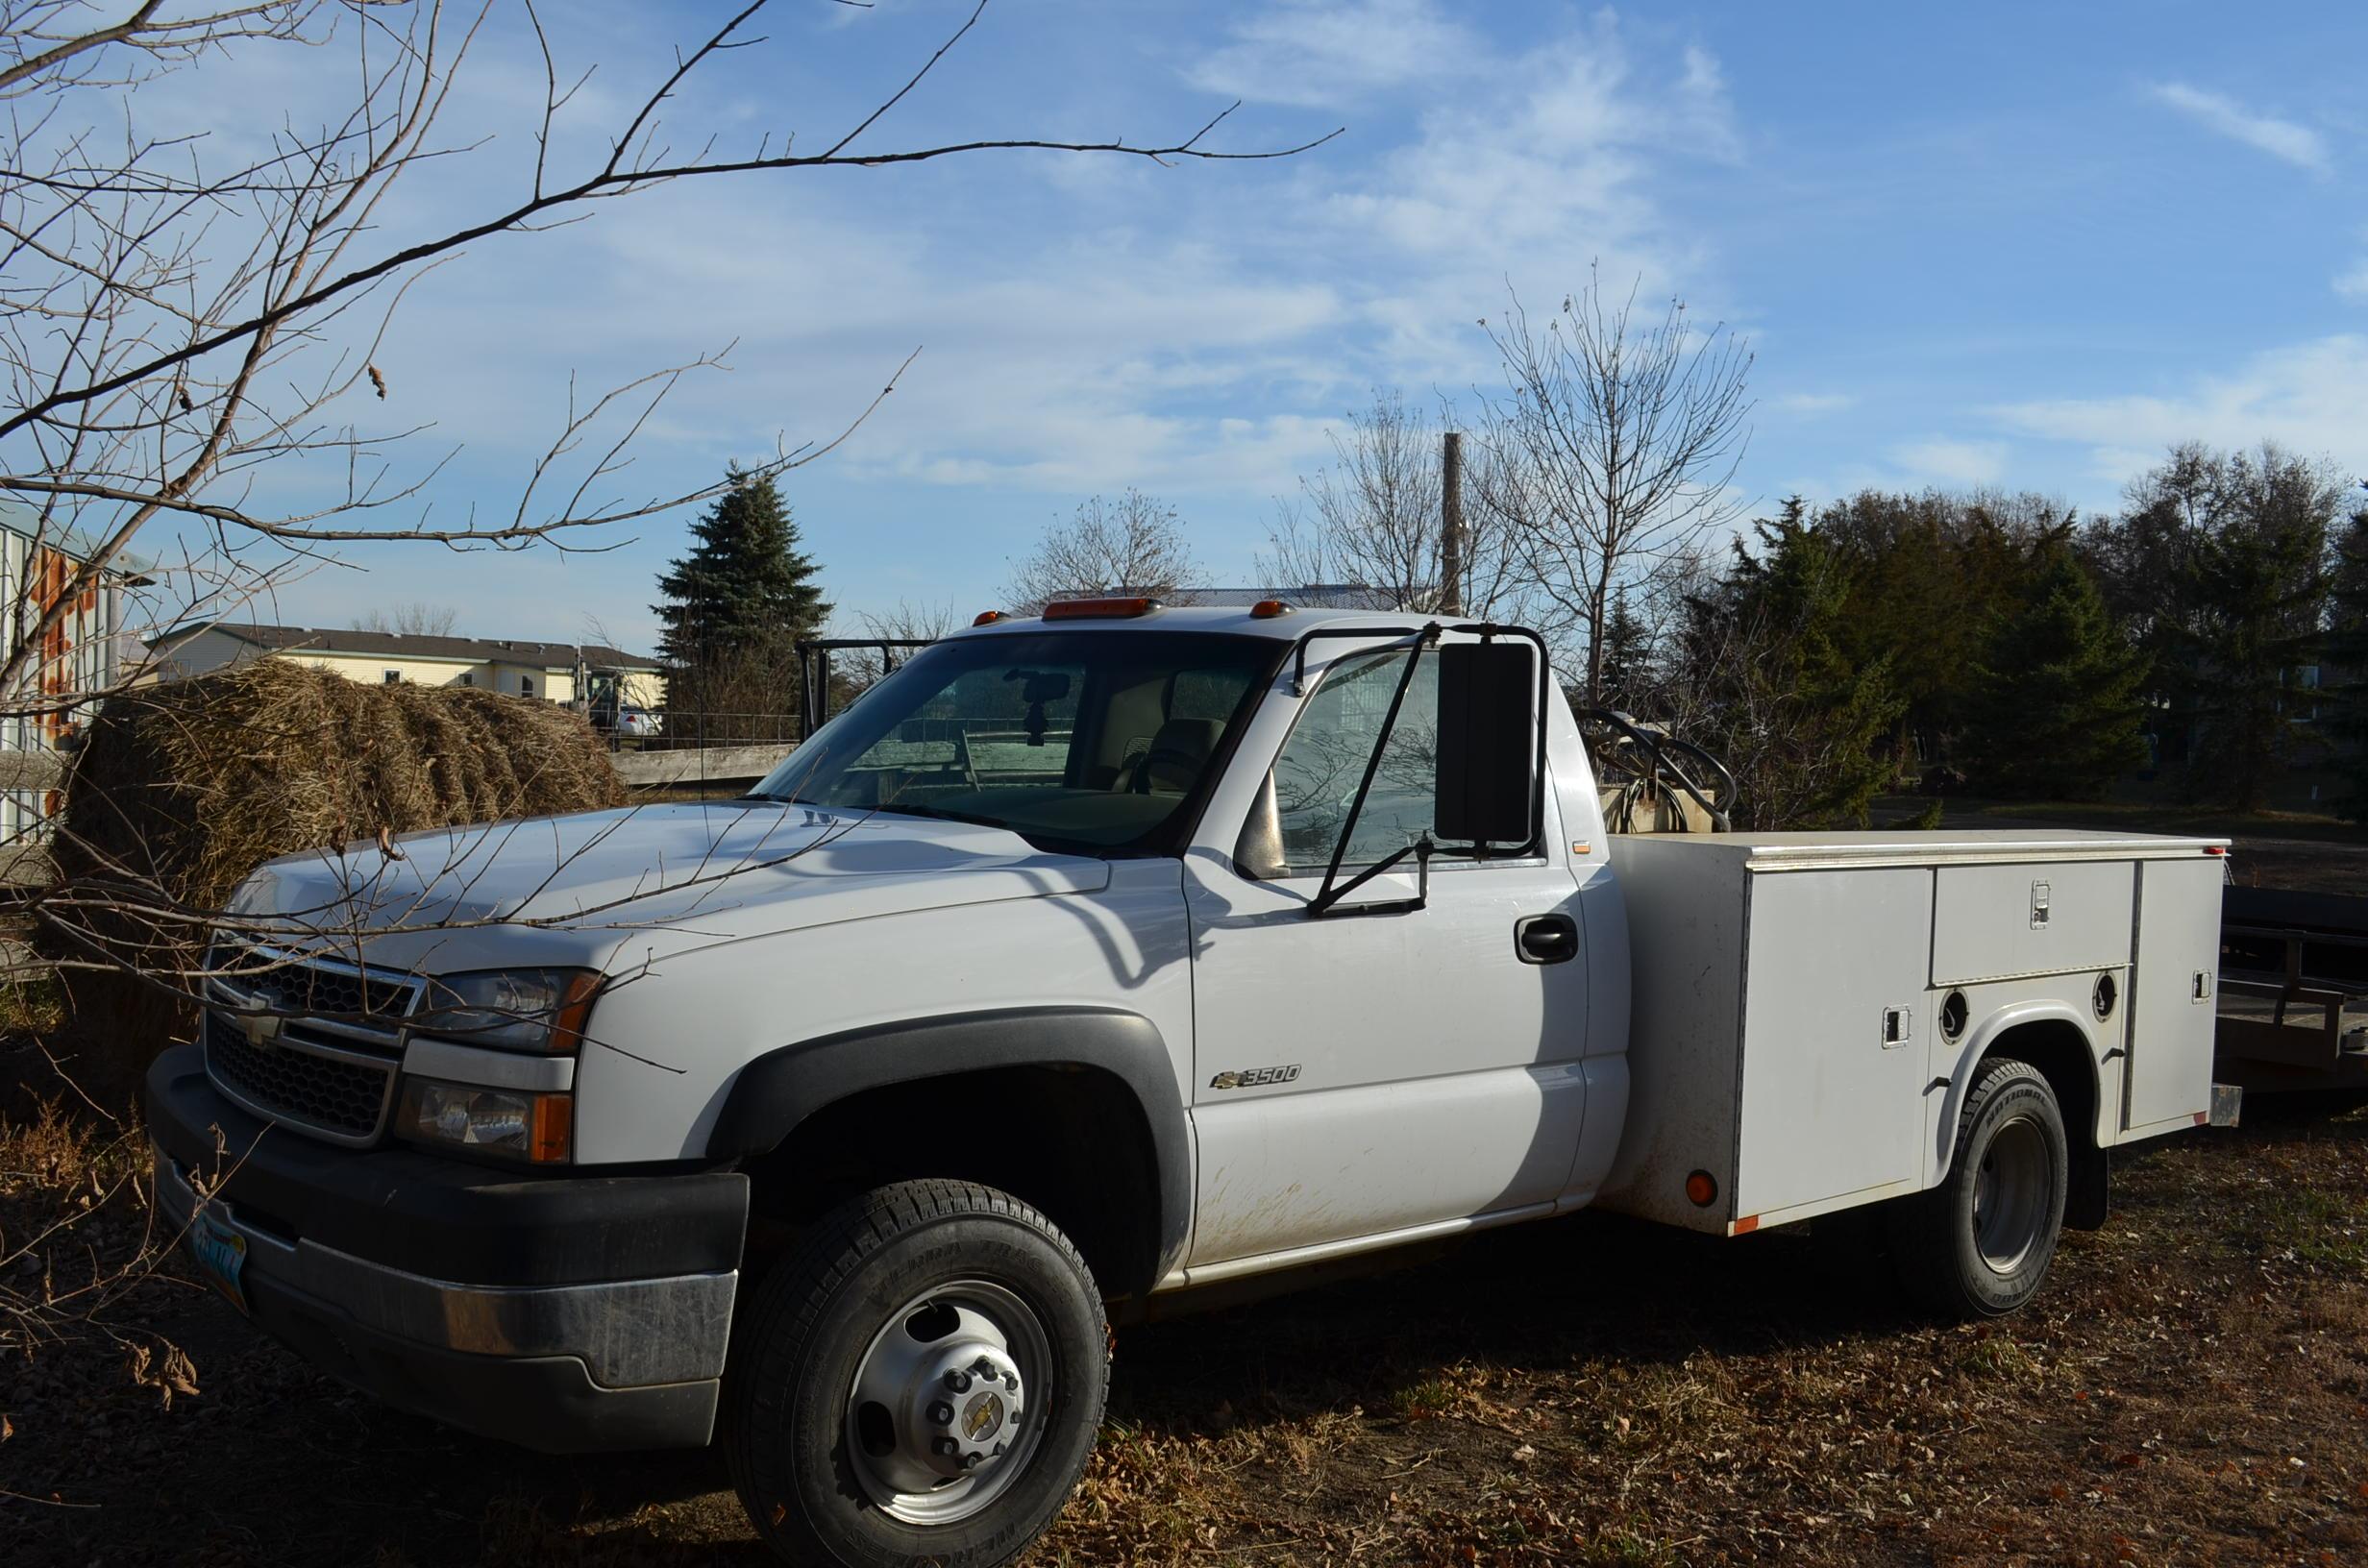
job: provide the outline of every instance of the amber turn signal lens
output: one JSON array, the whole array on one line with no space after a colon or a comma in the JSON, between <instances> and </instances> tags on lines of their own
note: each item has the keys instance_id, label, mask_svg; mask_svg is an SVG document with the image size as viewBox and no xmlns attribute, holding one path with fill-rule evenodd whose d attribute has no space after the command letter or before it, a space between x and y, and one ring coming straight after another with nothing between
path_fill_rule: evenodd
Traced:
<instances>
[{"instance_id":1,"label":"amber turn signal lens","mask_svg":"<svg viewBox=\"0 0 2368 1568\"><path fill-rule=\"evenodd\" d=\"M1708 1208L1715 1201L1717 1194L1717 1185L1714 1177L1706 1171L1696 1169L1686 1178L1685 1188L1687 1196L1697 1207Z\"/></svg>"},{"instance_id":2,"label":"amber turn signal lens","mask_svg":"<svg viewBox=\"0 0 2368 1568\"><path fill-rule=\"evenodd\" d=\"M569 1162L572 1151L572 1094L544 1094L533 1100L530 1157L535 1164Z\"/></svg>"}]
</instances>

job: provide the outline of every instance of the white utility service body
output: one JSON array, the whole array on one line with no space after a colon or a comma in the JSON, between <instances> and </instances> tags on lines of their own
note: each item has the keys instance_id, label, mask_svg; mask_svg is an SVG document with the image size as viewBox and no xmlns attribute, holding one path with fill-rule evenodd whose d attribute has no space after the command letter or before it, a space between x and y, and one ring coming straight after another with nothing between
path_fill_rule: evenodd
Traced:
<instances>
[{"instance_id":1,"label":"white utility service body","mask_svg":"<svg viewBox=\"0 0 2368 1568\"><path fill-rule=\"evenodd\" d=\"M1634 949L1630 1098L1620 1153L1602 1203L1666 1223L1734 1235L1932 1188L1945 1177L1972 1070L2005 1030L2043 1028L2094 1074L2088 1130L2100 1149L2200 1124L2209 1112L2222 845L2216 841L2076 831L2020 830L1970 835L1914 832L1626 836L1614 840ZM1708 1207L1686 1200L1684 1178L1706 1169L1721 1195Z\"/></svg>"},{"instance_id":2,"label":"white utility service body","mask_svg":"<svg viewBox=\"0 0 2368 1568\"><path fill-rule=\"evenodd\" d=\"M2210 1105L2210 997L2224 844L2099 833L1610 836L1579 728L1527 632L1405 614L1162 607L1122 600L983 623L917 655L815 735L751 796L423 834L270 863L242 888L217 943L203 1042L164 1053L149 1080L160 1191L234 1300L325 1367L400 1403L539 1448L705 1443L736 1369L735 1476L767 1541L801 1560L999 1562L1044 1528L1085 1461L1106 1378L1099 1322L1157 1296L1598 1204L1728 1235L1890 1198L1900 1236L1931 1239L1922 1293L1952 1311L2009 1311L2037 1286L2063 1217L2102 1219L2105 1149L2200 1121Z\"/></svg>"}]
</instances>

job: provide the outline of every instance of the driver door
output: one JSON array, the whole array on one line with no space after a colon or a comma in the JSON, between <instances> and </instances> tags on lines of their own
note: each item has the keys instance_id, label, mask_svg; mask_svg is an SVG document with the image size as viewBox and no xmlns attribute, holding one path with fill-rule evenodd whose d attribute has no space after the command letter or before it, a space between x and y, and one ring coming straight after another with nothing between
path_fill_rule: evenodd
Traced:
<instances>
[{"instance_id":1,"label":"driver door","mask_svg":"<svg viewBox=\"0 0 2368 1568\"><path fill-rule=\"evenodd\" d=\"M1459 1229L1475 1217L1512 1217L1552 1207L1569 1179L1585 1102L1586 946L1574 877L1556 860L1433 859L1425 909L1358 915L1357 905L1411 898L1417 887L1412 862L1382 874L1320 919L1307 914L1411 649L1405 642L1336 654L1320 670L1311 646L1308 697L1294 698L1289 663L1261 707L1186 859L1186 894L1193 937L1198 1191L1192 1268L1399 1232ZM1432 825L1439 689L1436 652L1422 654L1342 864L1342 881L1423 835ZM1570 924L1562 956L1543 962L1517 935L1536 917ZM1541 844L1561 841L1553 790L1544 789Z\"/></svg>"}]
</instances>

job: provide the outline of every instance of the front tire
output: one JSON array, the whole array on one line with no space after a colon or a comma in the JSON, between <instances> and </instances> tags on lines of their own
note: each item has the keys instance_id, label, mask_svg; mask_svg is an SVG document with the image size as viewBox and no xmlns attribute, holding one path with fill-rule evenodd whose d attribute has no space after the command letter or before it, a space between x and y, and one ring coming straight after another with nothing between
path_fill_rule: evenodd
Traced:
<instances>
[{"instance_id":1,"label":"front tire","mask_svg":"<svg viewBox=\"0 0 2368 1568\"><path fill-rule=\"evenodd\" d=\"M1101 1300L1081 1257L1054 1225L1020 1200L993 1188L949 1181L915 1181L872 1190L827 1213L759 1286L736 1355L725 1444L734 1484L758 1535L788 1562L890 1568L924 1562L985 1568L1015 1556L1051 1523L1078 1480L1095 1441L1106 1396L1109 1354Z\"/></svg>"},{"instance_id":2,"label":"front tire","mask_svg":"<svg viewBox=\"0 0 2368 1568\"><path fill-rule=\"evenodd\" d=\"M1903 1286L1921 1305L1940 1316L1958 1319L2004 1315L2024 1306L2040 1288L2058 1246L2068 1190L2069 1151L2060 1106L2045 1077L2029 1063L2002 1058L1986 1062L1978 1068L1962 1111L1949 1174L1937 1188L1896 1204L1891 1211L1891 1251Z\"/></svg>"}]
</instances>

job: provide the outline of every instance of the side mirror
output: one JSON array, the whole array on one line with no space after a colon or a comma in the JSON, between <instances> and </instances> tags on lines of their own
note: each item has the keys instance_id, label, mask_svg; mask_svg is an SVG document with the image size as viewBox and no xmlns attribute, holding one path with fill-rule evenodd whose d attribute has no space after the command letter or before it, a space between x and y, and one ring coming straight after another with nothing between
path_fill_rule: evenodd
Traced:
<instances>
[{"instance_id":1,"label":"side mirror","mask_svg":"<svg viewBox=\"0 0 2368 1568\"><path fill-rule=\"evenodd\" d=\"M1536 837L1540 746L1539 675L1535 648L1525 640L1501 639L1477 644L1456 643L1439 646L1435 832L1442 845L1470 845L1509 851L1528 846Z\"/></svg>"}]
</instances>

